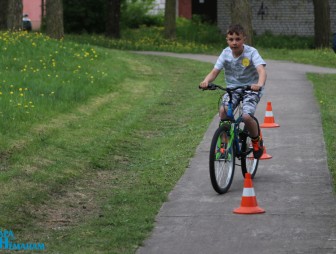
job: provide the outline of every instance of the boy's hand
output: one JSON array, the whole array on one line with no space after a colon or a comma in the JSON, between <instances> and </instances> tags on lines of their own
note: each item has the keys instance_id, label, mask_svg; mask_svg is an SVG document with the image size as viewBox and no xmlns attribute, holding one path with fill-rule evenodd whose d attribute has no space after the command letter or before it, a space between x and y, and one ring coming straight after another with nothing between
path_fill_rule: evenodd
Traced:
<instances>
[{"instance_id":1,"label":"boy's hand","mask_svg":"<svg viewBox=\"0 0 336 254\"><path fill-rule=\"evenodd\" d=\"M253 84L252 86L251 84L251 90L256 91L260 91L262 88L263 87L257 84Z\"/></svg>"},{"instance_id":2,"label":"boy's hand","mask_svg":"<svg viewBox=\"0 0 336 254\"><path fill-rule=\"evenodd\" d=\"M208 82L206 81L202 81L199 86L200 88L204 89L208 88Z\"/></svg>"}]
</instances>

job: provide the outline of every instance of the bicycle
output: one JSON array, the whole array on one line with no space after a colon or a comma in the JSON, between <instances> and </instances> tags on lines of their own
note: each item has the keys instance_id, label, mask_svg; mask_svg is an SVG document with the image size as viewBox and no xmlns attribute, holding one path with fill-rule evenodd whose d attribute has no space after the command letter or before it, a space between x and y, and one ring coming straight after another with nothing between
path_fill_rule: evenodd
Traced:
<instances>
[{"instance_id":1,"label":"bicycle","mask_svg":"<svg viewBox=\"0 0 336 254\"><path fill-rule=\"evenodd\" d=\"M240 102L233 113L232 102L232 92L238 89L243 89L243 91L251 90L251 86L247 86L230 89L214 84L209 84L207 89L202 90L215 90L219 89L227 92L229 96L228 107L226 114L228 118L221 120L220 125L213 136L210 148L209 161L209 167L211 183L215 191L220 194L226 193L229 189L232 183L235 169L236 163L235 164L236 158L241 161L241 169L244 177L247 172L250 173L253 179L255 175L259 164L259 159L254 158L253 153L252 142L247 130L245 127L242 117L242 102ZM259 135L260 131L258 120L252 115L251 115L257 122Z\"/></svg>"}]
</instances>

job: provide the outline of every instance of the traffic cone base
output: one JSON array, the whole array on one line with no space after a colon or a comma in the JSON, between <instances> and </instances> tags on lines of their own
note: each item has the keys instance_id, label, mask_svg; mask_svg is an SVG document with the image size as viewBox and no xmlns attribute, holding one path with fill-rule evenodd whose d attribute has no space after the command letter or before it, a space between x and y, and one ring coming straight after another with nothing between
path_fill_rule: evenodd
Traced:
<instances>
[{"instance_id":1,"label":"traffic cone base","mask_svg":"<svg viewBox=\"0 0 336 254\"><path fill-rule=\"evenodd\" d=\"M265 145L264 147L263 145L263 153L261 157L260 156L260 160L272 159L271 158L273 157L271 155L267 154L266 149Z\"/></svg>"},{"instance_id":2,"label":"traffic cone base","mask_svg":"<svg viewBox=\"0 0 336 254\"><path fill-rule=\"evenodd\" d=\"M256 214L265 213L265 210L259 207L240 207L236 209L235 208L234 213L239 214Z\"/></svg>"},{"instance_id":3,"label":"traffic cone base","mask_svg":"<svg viewBox=\"0 0 336 254\"><path fill-rule=\"evenodd\" d=\"M270 101L268 101L267 104L266 111L264 119L264 123L263 123L259 126L262 128L273 128L280 127L280 125L276 123L275 122L275 121L272 110L272 106Z\"/></svg>"},{"instance_id":4,"label":"traffic cone base","mask_svg":"<svg viewBox=\"0 0 336 254\"><path fill-rule=\"evenodd\" d=\"M280 125L275 123L264 123L259 126L262 128L275 128L280 127Z\"/></svg>"},{"instance_id":5,"label":"traffic cone base","mask_svg":"<svg viewBox=\"0 0 336 254\"><path fill-rule=\"evenodd\" d=\"M241 206L238 208L234 209L233 213L242 214L258 214L263 213L266 211L265 210L259 207L258 207L256 198L250 173L246 173L245 176L243 193L242 197Z\"/></svg>"}]
</instances>

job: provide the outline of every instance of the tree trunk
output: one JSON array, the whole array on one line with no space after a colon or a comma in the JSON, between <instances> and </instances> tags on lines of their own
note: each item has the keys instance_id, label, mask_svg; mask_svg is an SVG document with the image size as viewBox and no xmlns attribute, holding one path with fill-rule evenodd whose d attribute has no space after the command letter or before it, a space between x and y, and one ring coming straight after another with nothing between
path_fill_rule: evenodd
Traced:
<instances>
[{"instance_id":1,"label":"tree trunk","mask_svg":"<svg viewBox=\"0 0 336 254\"><path fill-rule=\"evenodd\" d=\"M252 17L252 14L250 5L249 0L231 0L231 23L234 24L239 24L243 26L245 30L246 36L246 44L251 45L252 45L253 39Z\"/></svg>"},{"instance_id":2,"label":"tree trunk","mask_svg":"<svg viewBox=\"0 0 336 254\"><path fill-rule=\"evenodd\" d=\"M7 28L7 14L8 4L8 0L0 0L0 30L6 30Z\"/></svg>"},{"instance_id":3,"label":"tree trunk","mask_svg":"<svg viewBox=\"0 0 336 254\"><path fill-rule=\"evenodd\" d=\"M106 36L113 38L120 38L120 9L121 5L120 4L120 0L107 0L107 11L106 30Z\"/></svg>"},{"instance_id":4,"label":"tree trunk","mask_svg":"<svg viewBox=\"0 0 336 254\"><path fill-rule=\"evenodd\" d=\"M318 48L329 48L330 46L331 25L330 24L330 10L329 1L327 0L313 0L314 8L314 14L315 20L314 24L315 36L315 47Z\"/></svg>"},{"instance_id":5,"label":"tree trunk","mask_svg":"<svg viewBox=\"0 0 336 254\"><path fill-rule=\"evenodd\" d=\"M8 0L7 11L7 29L14 31L17 31L22 29L22 15L23 7L22 0Z\"/></svg>"},{"instance_id":6,"label":"tree trunk","mask_svg":"<svg viewBox=\"0 0 336 254\"><path fill-rule=\"evenodd\" d=\"M164 34L165 38L170 39L174 39L176 36L176 0L166 0L165 5L164 27Z\"/></svg>"},{"instance_id":7,"label":"tree trunk","mask_svg":"<svg viewBox=\"0 0 336 254\"><path fill-rule=\"evenodd\" d=\"M46 34L52 38L56 39L60 39L63 38L64 34L63 15L63 9L62 0L48 0L50 1L46 1Z\"/></svg>"}]
</instances>

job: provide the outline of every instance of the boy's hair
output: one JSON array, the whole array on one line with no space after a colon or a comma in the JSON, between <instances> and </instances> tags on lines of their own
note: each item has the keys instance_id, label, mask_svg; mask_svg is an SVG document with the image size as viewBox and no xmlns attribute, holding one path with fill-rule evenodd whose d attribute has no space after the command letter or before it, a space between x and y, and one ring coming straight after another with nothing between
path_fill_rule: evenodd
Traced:
<instances>
[{"instance_id":1,"label":"boy's hair","mask_svg":"<svg viewBox=\"0 0 336 254\"><path fill-rule=\"evenodd\" d=\"M230 25L228 29L226 34L228 35L232 35L235 34L245 36L245 32L243 27L239 24L233 24L231 25Z\"/></svg>"}]
</instances>

